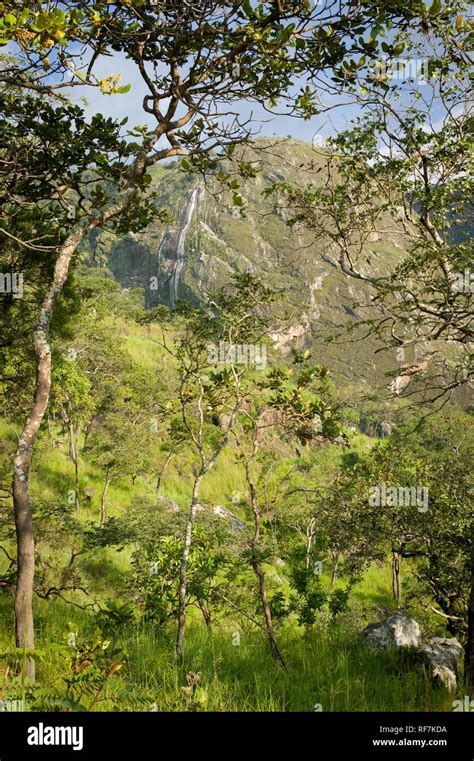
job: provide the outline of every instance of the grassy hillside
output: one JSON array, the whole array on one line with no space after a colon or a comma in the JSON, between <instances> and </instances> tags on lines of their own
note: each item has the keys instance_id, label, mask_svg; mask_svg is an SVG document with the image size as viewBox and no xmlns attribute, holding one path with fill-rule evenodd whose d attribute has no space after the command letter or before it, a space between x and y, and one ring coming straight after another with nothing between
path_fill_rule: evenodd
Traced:
<instances>
[{"instance_id":1,"label":"grassy hillside","mask_svg":"<svg viewBox=\"0 0 474 761\"><path fill-rule=\"evenodd\" d=\"M49 695L71 687L71 676L79 666L71 661L78 646L69 644L72 631L79 642L110 641L122 666L118 673L104 682L94 710L225 711L450 711L452 696L433 688L427 673L393 657L372 655L362 644L359 634L366 624L396 608L390 592L389 561L373 563L353 589L348 609L336 616L322 609L314 626L304 628L293 615L278 627L279 643L287 665L284 670L270 657L264 634L255 622L256 608L252 597L243 599L251 619L239 609L228 608L219 612L210 626L206 626L197 604L190 605L185 665L178 664L174 652L174 627L148 620L133 603L130 616L110 616L111 607L130 604L128 581L134 569L136 543L109 541L116 527L145 504L151 533L156 518L180 522L189 505L194 465L187 451L179 452L169 464L157 496L156 475L165 457L156 450L156 468L132 481L129 475L114 477L106 497L108 528L104 535L98 529L101 497L105 473L89 458L81 433L78 457L80 508L77 512L67 498L74 486L74 470L64 430L54 417L42 430L32 473L31 491L35 510L39 572L36 614L39 688L23 688L13 679L7 686L7 696L24 696L30 709L44 707ZM347 429L349 445L328 444L315 450L307 446L299 453L283 438L278 444L278 473L270 471L268 498L273 499L273 477L293 471L304 473L302 482L330 488L336 473L372 447L375 440ZM171 379L175 371L168 353L157 342L161 331L157 325L144 326L123 317L116 290L104 298L110 309L98 317L106 335L113 330L117 352L122 351L134 370ZM251 515L243 497L248 487L234 445L228 446L204 481L201 494L203 511L198 518L198 526L218 505L228 509L250 531ZM270 597L278 593L289 600L291 567L286 559L270 555L263 563ZM15 660L12 594L0 594L0 651L13 664ZM8 553L14 553L13 528L6 515L8 534L0 560L0 573L9 573ZM17 425L2 423L1 434L11 451L15 446ZM423 619L422 609L417 609L427 633L444 634L443 623ZM72 552L81 550L73 572L68 564ZM239 530L226 528L232 541L240 541ZM58 572L65 591L55 594ZM77 544L84 531L93 544ZM81 327L76 325L75 345L80 345ZM214 530L227 520L214 517ZM180 510L166 516L170 503ZM404 568L404 580L411 575L409 563ZM328 586L329 577L325 569L321 581ZM83 706L93 699L86 691ZM238 594L237 581L230 592Z\"/></svg>"}]
</instances>

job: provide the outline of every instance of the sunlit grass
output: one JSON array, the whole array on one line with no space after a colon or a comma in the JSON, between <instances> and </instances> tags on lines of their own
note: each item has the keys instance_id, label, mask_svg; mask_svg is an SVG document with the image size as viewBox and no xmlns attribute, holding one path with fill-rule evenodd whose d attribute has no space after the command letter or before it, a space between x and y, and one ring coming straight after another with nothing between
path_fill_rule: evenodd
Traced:
<instances>
[{"instance_id":1,"label":"sunlit grass","mask_svg":"<svg viewBox=\"0 0 474 761\"><path fill-rule=\"evenodd\" d=\"M279 643L287 664L284 670L271 659L264 635L255 631L241 632L238 647L231 631L210 631L196 622L188 628L184 666L177 665L174 654L174 629L136 623L115 627L112 637L126 651L124 671L109 682L97 710L150 710L154 703L157 711L327 711L450 711L453 697L433 688L429 676L422 671L403 665L395 656L374 654L365 648L353 628L345 622L318 627L307 635L292 624L280 632ZM59 688L63 685L61 675L64 671L64 664L59 656L48 650L48 642L64 643L68 634L67 621L71 622L81 635L91 634L96 626L93 615L58 602L47 604L39 602L37 606L37 626L38 648L45 648L47 654L39 663L38 676L43 685ZM186 673L199 674L194 692L187 690ZM4 600L1 610L3 622L13 622L10 607ZM1 631L0 644L5 646L5 632Z\"/></svg>"}]
</instances>

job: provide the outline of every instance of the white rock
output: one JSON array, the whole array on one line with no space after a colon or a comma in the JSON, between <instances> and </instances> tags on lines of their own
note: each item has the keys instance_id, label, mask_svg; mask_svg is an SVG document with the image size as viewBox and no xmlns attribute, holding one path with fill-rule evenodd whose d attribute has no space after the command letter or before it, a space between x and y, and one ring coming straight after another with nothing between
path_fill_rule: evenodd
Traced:
<instances>
[{"instance_id":1,"label":"white rock","mask_svg":"<svg viewBox=\"0 0 474 761\"><path fill-rule=\"evenodd\" d=\"M443 638L435 637L428 642L421 645L419 650L423 657L427 660L431 667L433 680L450 691L455 691L457 688L457 678L460 660L464 649L456 638Z\"/></svg>"},{"instance_id":2,"label":"white rock","mask_svg":"<svg viewBox=\"0 0 474 761\"><path fill-rule=\"evenodd\" d=\"M389 649L407 648L409 647L418 648L421 644L421 636L419 624L415 620L408 617L402 613L397 613L380 623L367 626L362 633L367 645L372 648L381 651Z\"/></svg>"}]
</instances>

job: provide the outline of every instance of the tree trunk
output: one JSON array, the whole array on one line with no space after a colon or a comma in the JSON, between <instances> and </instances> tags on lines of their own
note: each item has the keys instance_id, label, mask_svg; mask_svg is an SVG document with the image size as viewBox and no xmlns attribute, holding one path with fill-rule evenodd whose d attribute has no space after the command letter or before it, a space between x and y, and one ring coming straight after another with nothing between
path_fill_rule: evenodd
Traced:
<instances>
[{"instance_id":1,"label":"tree trunk","mask_svg":"<svg viewBox=\"0 0 474 761\"><path fill-rule=\"evenodd\" d=\"M82 240L95 228L115 216L128 206L135 193L135 180L142 176L146 168L145 156L140 156L131 169L130 185L119 198L107 205L96 217L81 220L71 231L58 253L52 281L45 295L34 330L33 339L36 367L36 383L30 411L21 434L13 462L13 499L15 518L17 546L17 581L15 603L16 647L34 649L34 624L32 604L34 575L34 555L35 551L32 512L29 496L29 481L34 445L48 405L51 382L51 350L49 342L50 329L54 308L67 279L72 258ZM35 662L30 656L26 661L25 674L32 682L35 678Z\"/></svg>"},{"instance_id":2,"label":"tree trunk","mask_svg":"<svg viewBox=\"0 0 474 761\"><path fill-rule=\"evenodd\" d=\"M309 522L306 531L307 542L306 545L306 568L309 569L311 560L312 543L313 541L315 525L316 521L313 517Z\"/></svg>"},{"instance_id":3,"label":"tree trunk","mask_svg":"<svg viewBox=\"0 0 474 761\"><path fill-rule=\"evenodd\" d=\"M277 644L272 621L270 608L267 597L264 572L257 562L252 563L252 567L259 583L259 592L265 619L267 635L268 634L272 656L281 663L282 666L285 667L285 663Z\"/></svg>"},{"instance_id":4,"label":"tree trunk","mask_svg":"<svg viewBox=\"0 0 474 761\"><path fill-rule=\"evenodd\" d=\"M200 434L197 443L201 459L201 466L194 482L190 510L186 526L182 558L180 570L178 601L178 627L176 643L176 652L178 660L182 661L184 656L184 644L186 621L187 587L187 570L192 540L193 529L199 503L199 496L200 486L203 478L214 466L219 455L227 444L230 432L235 422L236 415L241 403L239 391L237 391L235 405L230 417L224 437L215 450L210 460L206 462L202 440L202 431L204 419L202 411L203 388L201 388L198 406L200 417ZM183 412L184 420L186 414Z\"/></svg>"},{"instance_id":5,"label":"tree trunk","mask_svg":"<svg viewBox=\"0 0 474 761\"><path fill-rule=\"evenodd\" d=\"M91 432L92 428L95 418L93 416L92 418L88 425L85 427L84 432L83 449L85 449L87 445L88 439Z\"/></svg>"},{"instance_id":6,"label":"tree trunk","mask_svg":"<svg viewBox=\"0 0 474 761\"><path fill-rule=\"evenodd\" d=\"M199 496L200 485L205 472L202 467L194 483L191 506L186 526L183 552L180 570L180 574L178 600L178 627L176 645L176 653L179 660L182 660L184 656L184 642L186 622L187 582L187 570L190 551L192 543L192 534L197 511Z\"/></svg>"},{"instance_id":7,"label":"tree trunk","mask_svg":"<svg viewBox=\"0 0 474 761\"><path fill-rule=\"evenodd\" d=\"M78 245L88 231L81 228L68 238L68 244L63 246L56 262L53 280L44 299L36 325L33 338L36 364L36 381L33 401L21 435L13 463L13 497L16 529L18 574L15 603L16 643L19 648L34 649L34 624L32 604L34 573L34 556L35 552L32 509L29 499L29 481L34 445L47 408L51 384L51 350L49 342L50 325L54 307L68 275L70 261ZM27 658L25 674L32 682L35 678L35 664L33 658Z\"/></svg>"},{"instance_id":8,"label":"tree trunk","mask_svg":"<svg viewBox=\"0 0 474 761\"><path fill-rule=\"evenodd\" d=\"M202 614L205 623L207 628L211 630L211 614L210 609L206 608L206 606L203 600L199 599L198 600L198 604Z\"/></svg>"},{"instance_id":9,"label":"tree trunk","mask_svg":"<svg viewBox=\"0 0 474 761\"><path fill-rule=\"evenodd\" d=\"M467 639L465 649L465 675L466 685L469 690L474 691L474 525L471 531L471 549L470 572L470 578L471 584L467 618L468 626Z\"/></svg>"},{"instance_id":10,"label":"tree trunk","mask_svg":"<svg viewBox=\"0 0 474 761\"><path fill-rule=\"evenodd\" d=\"M398 608L401 603L401 555L397 552L393 552L392 559L391 569L392 583L392 594L394 599L397 603Z\"/></svg>"},{"instance_id":11,"label":"tree trunk","mask_svg":"<svg viewBox=\"0 0 474 761\"><path fill-rule=\"evenodd\" d=\"M13 496L14 501L17 547L17 580L15 602L15 620L16 642L17 647L33 650L35 645L34 632L34 624L32 602L35 565L35 548L33 530L33 520L28 491L28 477L31 460L31 455L27 448L22 447L22 451L16 453L14 464ZM25 674L31 681L35 681L35 662L33 658L27 657L25 667Z\"/></svg>"},{"instance_id":12,"label":"tree trunk","mask_svg":"<svg viewBox=\"0 0 474 761\"><path fill-rule=\"evenodd\" d=\"M156 488L157 492L159 492L164 475L174 455L172 452L168 452L168 454L165 462L158 476L157 481Z\"/></svg>"},{"instance_id":13,"label":"tree trunk","mask_svg":"<svg viewBox=\"0 0 474 761\"><path fill-rule=\"evenodd\" d=\"M331 552L332 560L330 586L332 590L337 578L337 573L339 562L339 554L336 550Z\"/></svg>"},{"instance_id":14,"label":"tree trunk","mask_svg":"<svg viewBox=\"0 0 474 761\"><path fill-rule=\"evenodd\" d=\"M277 660L285 667L285 663L277 645L276 638L274 631L273 626L270 608L267 597L266 591L265 574L256 557L250 562L254 572L258 580L259 588L259 593L262 605L272 656ZM250 468L250 462L245 463L247 482L249 486L251 501L251 505L254 518L254 535L250 545L252 553L256 550L260 537L260 515L255 484L253 480ZM255 438L252 460L256 453L256 438Z\"/></svg>"},{"instance_id":15,"label":"tree trunk","mask_svg":"<svg viewBox=\"0 0 474 761\"><path fill-rule=\"evenodd\" d=\"M75 508L77 512L80 508L79 499L79 476L78 465L77 442L77 433L74 428L72 421L70 419L68 423L69 447L69 456L74 465L75 471Z\"/></svg>"},{"instance_id":16,"label":"tree trunk","mask_svg":"<svg viewBox=\"0 0 474 761\"><path fill-rule=\"evenodd\" d=\"M100 520L99 527L104 528L106 520L106 498L107 494L112 478L109 474L107 474L101 499L101 505Z\"/></svg>"}]
</instances>

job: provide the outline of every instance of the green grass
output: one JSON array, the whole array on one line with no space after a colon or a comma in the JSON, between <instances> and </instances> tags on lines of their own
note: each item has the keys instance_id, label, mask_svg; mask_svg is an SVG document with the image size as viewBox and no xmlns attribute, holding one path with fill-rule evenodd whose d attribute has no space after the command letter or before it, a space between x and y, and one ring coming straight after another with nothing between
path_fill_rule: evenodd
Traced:
<instances>
[{"instance_id":1,"label":"green grass","mask_svg":"<svg viewBox=\"0 0 474 761\"><path fill-rule=\"evenodd\" d=\"M426 674L390 656L380 656L367 651L360 642L360 631L369 620L374 620L374 606L381 605L392 608L389 567L373 565L352 592L352 609L334 622L323 613L309 635L292 621L277 634L286 663L284 670L272 661L265 636L258 630L241 630L231 617L221 621L211 632L205 627L199 613L190 609L184 667L177 665L174 654L174 624L161 628L140 622L115 627L110 634L125 651L125 668L107 683L98 710L149 710L154 703L160 711L313 711L321 705L322 711L427 711L450 710L453 698L434 688ZM67 666L63 655L52 648L52 644L66 644L70 623L84 637L91 637L97 624L94 614L59 600L35 600L35 623L38 649L45 653L38 663L38 680L42 687L63 688ZM73 489L73 467L67 455L67 448L53 448L44 434L34 461L32 484L33 499L56 501L67 498L68 490ZM102 548L81 559L94 599L102 601L117 597L123 577L129 566L130 547L120 553L112 548ZM203 481L202 500L211 504L225 504L234 509L230 501L233 491L247 491L240 467L230 449L223 452L214 469ZM140 478L134 488L130 479L119 479L111 485L108 500L108 515L117 515L131 506L136 495L154 497L154 477L147 480ZM80 463L81 494L88 485L97 489L89 507L83 499L79 520L98 524L102 475L81 458ZM167 472L161 493L184 506L190 501L190 472L180 472L180 465L173 461ZM10 596L0 593L0 651L13 647L13 602ZM347 452L328 446L313 465L314 473L325 483ZM189 690L186 676L190 671L200 675L195 690ZM140 352L141 338L129 335L129 350ZM353 440L355 450L365 448L370 440L360 435ZM12 429L2 425L0 431L6 440L13 437ZM268 566L266 570L285 577L285 570ZM286 469L291 460L283 454L281 468ZM0 571L7 565L6 556L0 554ZM49 548L41 547L42 558L48 560ZM239 646L233 644L235 631L241 636ZM84 604L83 596L75 599Z\"/></svg>"},{"instance_id":2,"label":"green grass","mask_svg":"<svg viewBox=\"0 0 474 761\"><path fill-rule=\"evenodd\" d=\"M184 667L178 666L174 656L174 628L161 629L145 624L128 624L114 628L115 642L126 650L125 669L108 682L97 710L149 710L154 703L159 711L291 711L350 711L450 711L453 697L433 688L427 675L390 656L373 654L364 647L348 619L335 624L322 623L307 635L296 626L287 626L279 635L280 646L286 660L285 670L275 664L269 653L265 637L256 631L240 632L240 645L234 645L233 631L208 631L205 626L195 623L188 627ZM37 604L37 647L47 652L39 663L38 678L43 685L58 688L64 687L61 676L65 669L62 657L47 648L50 642L64 643L67 636L67 622L71 622L81 635L91 634L96 624L92 615L57 601L47 604L41 601ZM13 624L12 604L4 599L0 609L2 622ZM187 688L186 673L200 674L194 693ZM11 643L11 637L5 637L8 627L0 633L0 648Z\"/></svg>"},{"instance_id":3,"label":"green grass","mask_svg":"<svg viewBox=\"0 0 474 761\"><path fill-rule=\"evenodd\" d=\"M402 673L395 662L367 653L355 637L342 627L328 632L318 631L304 638L301 632L289 631L280 636L280 646L286 658L287 665L285 670L275 665L268 653L266 641L257 633L241 634L239 646L233 646L231 633L209 633L202 627L194 627L188 635L186 669L201 674L200 686L205 691L203 709L219 711L313 711L318 703L324 711L351 711L442 710L447 696L434 693L425 677L412 671ZM136 631L132 657L129 664L131 685L139 693L145 683L161 710L185 709L189 701L182 696L182 674L166 654L172 644L160 635L150 638L150 632Z\"/></svg>"}]
</instances>

